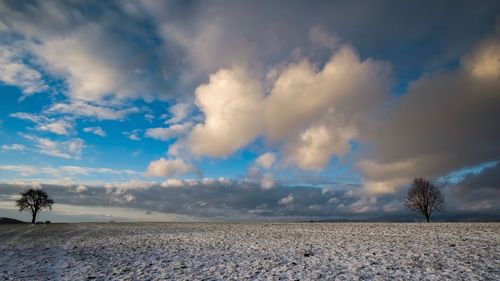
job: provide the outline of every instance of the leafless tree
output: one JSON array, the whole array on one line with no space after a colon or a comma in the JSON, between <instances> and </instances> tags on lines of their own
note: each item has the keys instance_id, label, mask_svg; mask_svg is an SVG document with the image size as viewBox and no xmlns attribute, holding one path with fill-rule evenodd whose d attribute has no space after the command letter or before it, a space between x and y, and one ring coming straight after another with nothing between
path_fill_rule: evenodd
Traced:
<instances>
[{"instance_id":1,"label":"leafless tree","mask_svg":"<svg viewBox=\"0 0 500 281\"><path fill-rule=\"evenodd\" d=\"M32 217L32 223L35 223L37 214L40 210L48 208L50 210L54 202L48 195L47 193L41 190L37 189L30 189L21 193L21 198L16 201L16 205L19 207L19 211L22 211L26 210L31 211Z\"/></svg>"},{"instance_id":2,"label":"leafless tree","mask_svg":"<svg viewBox=\"0 0 500 281\"><path fill-rule=\"evenodd\" d=\"M439 190L436 186L429 181L423 178L418 178L414 180L414 181L412 186L408 192L407 197L405 204L406 207L418 214L421 214L425 216L427 222L429 222L431 214L436 211L444 210L445 206L445 202L443 194Z\"/></svg>"}]
</instances>

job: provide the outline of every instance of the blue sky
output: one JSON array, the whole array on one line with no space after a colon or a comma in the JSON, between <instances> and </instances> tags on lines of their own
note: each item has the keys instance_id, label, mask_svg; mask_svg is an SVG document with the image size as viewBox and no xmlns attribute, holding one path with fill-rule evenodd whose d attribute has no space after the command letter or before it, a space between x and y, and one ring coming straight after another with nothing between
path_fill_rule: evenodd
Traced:
<instances>
[{"instance_id":1,"label":"blue sky","mask_svg":"<svg viewBox=\"0 0 500 281\"><path fill-rule=\"evenodd\" d=\"M406 213L402 207L405 190L415 177L423 176L438 181L449 198L451 211L496 213L492 200L499 199L498 184L468 187L469 181L480 185L483 176L498 175L499 144L499 103L500 7L496 1L450 1L415 3L371 2L247 1L141 1L3 1L0 5L0 177L3 187L1 209L12 216L14 195L28 185L50 189L66 209L54 211L60 220L108 220L101 210L98 214L90 210L102 207L119 219L147 219L146 212L158 214L157 220L196 218L278 218L374 216ZM180 200L181 204L173 209L153 196L154 192ZM66 213L69 206L79 206L77 213ZM96 194L110 198L106 202L95 199ZM237 199L221 192L235 192ZM133 210L128 216L123 208Z\"/></svg>"}]
</instances>

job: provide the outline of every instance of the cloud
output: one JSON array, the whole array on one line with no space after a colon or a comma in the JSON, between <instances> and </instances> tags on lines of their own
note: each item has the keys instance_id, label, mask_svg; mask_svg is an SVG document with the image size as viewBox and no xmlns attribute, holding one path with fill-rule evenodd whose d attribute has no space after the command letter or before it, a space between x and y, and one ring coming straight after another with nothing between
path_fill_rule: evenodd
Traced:
<instances>
[{"instance_id":1,"label":"cloud","mask_svg":"<svg viewBox=\"0 0 500 281\"><path fill-rule=\"evenodd\" d=\"M16 112L18 113L14 113L10 114L10 117L12 117L20 119L26 120L36 123L42 122L40 121L45 119L47 117L39 116L33 114L22 112Z\"/></svg>"},{"instance_id":2,"label":"cloud","mask_svg":"<svg viewBox=\"0 0 500 281\"><path fill-rule=\"evenodd\" d=\"M169 108L170 114L171 112L171 117L166 120L165 123L168 124L176 124L180 122L185 120L188 116L192 109L192 105L189 103L182 103L182 102L176 104Z\"/></svg>"},{"instance_id":3,"label":"cloud","mask_svg":"<svg viewBox=\"0 0 500 281\"><path fill-rule=\"evenodd\" d=\"M349 142L357 136L359 127L362 121L377 105L382 103L388 92L391 80L390 69L386 63L369 59L362 61L351 46L341 46L324 66L322 70L318 70L307 60L287 66L278 73L267 100L266 114L267 118L267 128L266 135L270 141L279 141L284 142L283 152L286 160L304 169L316 170L324 167L333 155L341 156L348 152L350 148Z\"/></svg>"},{"instance_id":4,"label":"cloud","mask_svg":"<svg viewBox=\"0 0 500 281\"><path fill-rule=\"evenodd\" d=\"M264 168L268 169L272 167L276 160L276 157L274 153L268 152L259 156L255 161L257 164Z\"/></svg>"},{"instance_id":5,"label":"cloud","mask_svg":"<svg viewBox=\"0 0 500 281\"><path fill-rule=\"evenodd\" d=\"M261 185L262 189L267 190L273 188L274 184L274 179L273 174L269 173L267 173L263 175L260 182L260 187Z\"/></svg>"},{"instance_id":6,"label":"cloud","mask_svg":"<svg viewBox=\"0 0 500 281\"><path fill-rule=\"evenodd\" d=\"M260 119L263 115L262 94L259 83L241 69L223 69L210 76L210 80L208 84L201 85L196 90L196 104L205 115L204 123L195 125L189 136L188 144L191 151L195 154L222 157L227 156L238 149L246 145L254 139L262 130L262 120Z\"/></svg>"},{"instance_id":7,"label":"cloud","mask_svg":"<svg viewBox=\"0 0 500 281\"><path fill-rule=\"evenodd\" d=\"M111 189L125 190L142 189L147 189L151 187L155 184L154 182L150 182L134 180L130 180L130 181L118 183L110 183L105 185L106 188Z\"/></svg>"},{"instance_id":8,"label":"cloud","mask_svg":"<svg viewBox=\"0 0 500 281\"><path fill-rule=\"evenodd\" d=\"M55 157L66 159L80 159L82 151L85 146L84 141L78 138L75 138L64 141L54 141L46 138L36 137L37 136L23 134L23 137L35 143L39 153Z\"/></svg>"},{"instance_id":9,"label":"cloud","mask_svg":"<svg viewBox=\"0 0 500 281\"><path fill-rule=\"evenodd\" d=\"M28 113L20 112L10 114L10 117L26 120L33 122L36 124L35 130L40 131L44 131L51 132L58 135L70 135L74 133L73 125L71 121L67 119L61 119L57 120L53 118L49 118L45 116L41 115L36 115Z\"/></svg>"},{"instance_id":10,"label":"cloud","mask_svg":"<svg viewBox=\"0 0 500 281\"><path fill-rule=\"evenodd\" d=\"M5 152L11 151L22 152L27 150L26 146L25 146L21 144L11 144L9 145L5 144L0 146L0 150L2 153Z\"/></svg>"},{"instance_id":11,"label":"cloud","mask_svg":"<svg viewBox=\"0 0 500 281\"><path fill-rule=\"evenodd\" d=\"M278 201L279 204L284 205L290 204L293 203L294 199L293 195L291 194L284 197Z\"/></svg>"},{"instance_id":12,"label":"cloud","mask_svg":"<svg viewBox=\"0 0 500 281\"><path fill-rule=\"evenodd\" d=\"M153 114L149 113L148 113L144 115L144 118L147 122L152 123L155 118L155 116Z\"/></svg>"},{"instance_id":13,"label":"cloud","mask_svg":"<svg viewBox=\"0 0 500 281\"><path fill-rule=\"evenodd\" d=\"M48 74L65 82L65 94L73 100L93 101L99 103L108 98L122 100L138 98L150 99L169 95L165 89L168 85L163 76L167 70L166 61L164 66L160 43L156 40L152 40L150 34L141 29L147 22L144 17L131 15L123 4L113 1L102 3L94 3L91 14L85 10L89 7L83 3L47 3L43 1L31 1L18 5L8 2L1 5L0 12L8 32L17 44L21 44L34 61Z\"/></svg>"},{"instance_id":14,"label":"cloud","mask_svg":"<svg viewBox=\"0 0 500 281\"><path fill-rule=\"evenodd\" d=\"M52 114L56 113L63 114L68 114L78 116L94 118L100 120L122 120L129 114L139 112L138 108L134 106L122 109L107 106L103 106L92 104L87 102L79 101L74 101L70 103L57 103L52 105L47 111L47 113Z\"/></svg>"},{"instance_id":15,"label":"cloud","mask_svg":"<svg viewBox=\"0 0 500 281\"><path fill-rule=\"evenodd\" d=\"M99 136L104 137L106 136L106 132L100 127L85 127L83 130L83 131L88 133L92 133Z\"/></svg>"},{"instance_id":16,"label":"cloud","mask_svg":"<svg viewBox=\"0 0 500 281\"><path fill-rule=\"evenodd\" d=\"M282 150L287 161L304 169L317 170L323 168L334 155L342 156L350 150L350 141L357 137L357 127L361 125L363 118L369 115L387 96L390 86L391 79L389 66L385 63L367 59L362 62L352 47L343 45L331 57L322 70L317 70L315 66L305 59L298 63L274 70L269 94L265 97L259 81L240 70L220 70L211 76L209 83L199 86L196 92L196 104L205 115L205 122L194 127L189 136L189 146L194 153L212 156L226 156L249 143L260 135L264 135L271 143L282 143Z\"/></svg>"},{"instance_id":17,"label":"cloud","mask_svg":"<svg viewBox=\"0 0 500 281\"><path fill-rule=\"evenodd\" d=\"M333 191L326 196L322 194L321 189L305 186L297 186L285 187L280 185L268 190L262 189L259 183L245 180L230 180L222 178L204 178L180 180L168 179L162 185L154 184L115 184L107 186L99 186L85 185L87 190L81 193L74 192L78 185L71 185L67 186L59 185L41 184L42 188L58 203L76 206L89 206L126 207L140 209L153 212L170 213L208 218L216 218L240 220L245 219L277 219L292 220L308 218L340 218L348 214L353 214L355 218L376 216L383 212L382 207L373 209L369 212L354 213L348 208L359 198L340 190ZM21 187L0 183L0 194L16 194ZM392 197L387 199L383 198L377 201L382 205L394 199ZM337 203L331 203L331 198L337 198Z\"/></svg>"},{"instance_id":18,"label":"cloud","mask_svg":"<svg viewBox=\"0 0 500 281\"><path fill-rule=\"evenodd\" d=\"M79 166L74 166L68 165L55 167L53 166L44 166L22 165L0 165L0 170L9 171L17 173L22 176L45 175L65 177L65 176L84 175L106 174L109 175L139 175L140 173L136 171L125 169L125 170L106 168L102 168Z\"/></svg>"},{"instance_id":19,"label":"cloud","mask_svg":"<svg viewBox=\"0 0 500 281\"><path fill-rule=\"evenodd\" d=\"M229 185L234 184L234 181L222 177L218 178L214 178L192 179L168 179L161 183L161 186L166 188L171 187L183 187L188 186L192 187L197 186L201 186L222 185L226 186Z\"/></svg>"},{"instance_id":20,"label":"cloud","mask_svg":"<svg viewBox=\"0 0 500 281\"><path fill-rule=\"evenodd\" d=\"M75 188L75 192L78 193L80 193L88 191L88 188L84 185L79 185Z\"/></svg>"},{"instance_id":21,"label":"cloud","mask_svg":"<svg viewBox=\"0 0 500 281\"><path fill-rule=\"evenodd\" d=\"M453 71L442 71L425 75L412 83L404 95L397 98L371 119L376 121L361 135L361 140L374 145L369 162L364 161L359 164L369 190L380 192L393 192L405 182L410 183L413 178L421 176L433 178L439 177L460 169L500 159L500 149L497 145L500 141L500 128L497 122L487 121L500 119L500 96L498 92L500 85L500 70L489 65L484 58L491 58L492 63L499 63L492 57L500 57L499 38L495 37L485 40L465 56L460 67Z\"/></svg>"},{"instance_id":22,"label":"cloud","mask_svg":"<svg viewBox=\"0 0 500 281\"><path fill-rule=\"evenodd\" d=\"M145 131L145 136L155 139L165 141L175 137L177 137L185 134L191 129L192 125L191 123L185 123L183 124L175 124L170 126L166 128L150 128Z\"/></svg>"},{"instance_id":23,"label":"cloud","mask_svg":"<svg viewBox=\"0 0 500 281\"><path fill-rule=\"evenodd\" d=\"M464 68L473 76L480 79L498 79L500 70L500 61L498 57L500 53L500 40L497 35L496 37L491 37L484 40L480 43L472 53L465 56L462 62Z\"/></svg>"},{"instance_id":24,"label":"cloud","mask_svg":"<svg viewBox=\"0 0 500 281\"><path fill-rule=\"evenodd\" d=\"M139 134L143 131L140 129L136 129L130 132L123 132L124 135L131 140L136 141L138 141L142 139L139 136Z\"/></svg>"},{"instance_id":25,"label":"cloud","mask_svg":"<svg viewBox=\"0 0 500 281\"><path fill-rule=\"evenodd\" d=\"M66 120L58 120L44 124L40 124L34 129L41 131L47 131L60 135L69 135L73 133L74 131L73 124Z\"/></svg>"},{"instance_id":26,"label":"cloud","mask_svg":"<svg viewBox=\"0 0 500 281\"><path fill-rule=\"evenodd\" d=\"M160 159L150 162L149 166L148 166L146 174L153 177L164 177L177 176L186 174L196 172L196 168L190 164L187 163L183 160L179 158L173 159L168 159L160 158Z\"/></svg>"},{"instance_id":27,"label":"cloud","mask_svg":"<svg viewBox=\"0 0 500 281\"><path fill-rule=\"evenodd\" d=\"M500 208L497 203L500 196L500 185L498 184L500 181L500 163L484 169L479 174L470 174L457 184L449 184L446 186L447 204L448 208L457 209L463 211L471 210L476 211L483 211L498 212Z\"/></svg>"},{"instance_id":28,"label":"cloud","mask_svg":"<svg viewBox=\"0 0 500 281\"><path fill-rule=\"evenodd\" d=\"M47 90L49 88L44 81L41 73L37 70L22 61L20 51L15 51L10 47L1 45L0 52L0 81L6 84L19 87L24 95L29 95Z\"/></svg>"}]
</instances>

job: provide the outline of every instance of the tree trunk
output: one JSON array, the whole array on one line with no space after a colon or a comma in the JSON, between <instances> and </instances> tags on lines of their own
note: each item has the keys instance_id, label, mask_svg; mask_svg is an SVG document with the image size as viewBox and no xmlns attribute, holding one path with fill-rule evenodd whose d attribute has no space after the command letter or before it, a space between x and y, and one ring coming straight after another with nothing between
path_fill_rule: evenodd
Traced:
<instances>
[{"instance_id":1,"label":"tree trunk","mask_svg":"<svg viewBox=\"0 0 500 281\"><path fill-rule=\"evenodd\" d=\"M35 224L36 222L36 214L37 216L36 212L33 212L32 215L32 222L30 223Z\"/></svg>"},{"instance_id":2,"label":"tree trunk","mask_svg":"<svg viewBox=\"0 0 500 281\"><path fill-rule=\"evenodd\" d=\"M430 220L430 216L429 215L425 215L426 219L426 221L428 224Z\"/></svg>"}]
</instances>

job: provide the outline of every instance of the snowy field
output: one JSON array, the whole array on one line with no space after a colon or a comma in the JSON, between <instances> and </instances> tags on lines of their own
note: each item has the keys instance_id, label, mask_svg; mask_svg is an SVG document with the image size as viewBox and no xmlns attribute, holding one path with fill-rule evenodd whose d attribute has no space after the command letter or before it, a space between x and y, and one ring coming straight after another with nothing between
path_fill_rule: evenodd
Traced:
<instances>
[{"instance_id":1,"label":"snowy field","mask_svg":"<svg viewBox=\"0 0 500 281\"><path fill-rule=\"evenodd\" d=\"M183 223L121 223L112 224L0 225L0 280L237 280L389 280L500 280L500 223L474 224L450 223L412 224L377 223L328 224L310 223L269 224Z\"/></svg>"}]
</instances>

